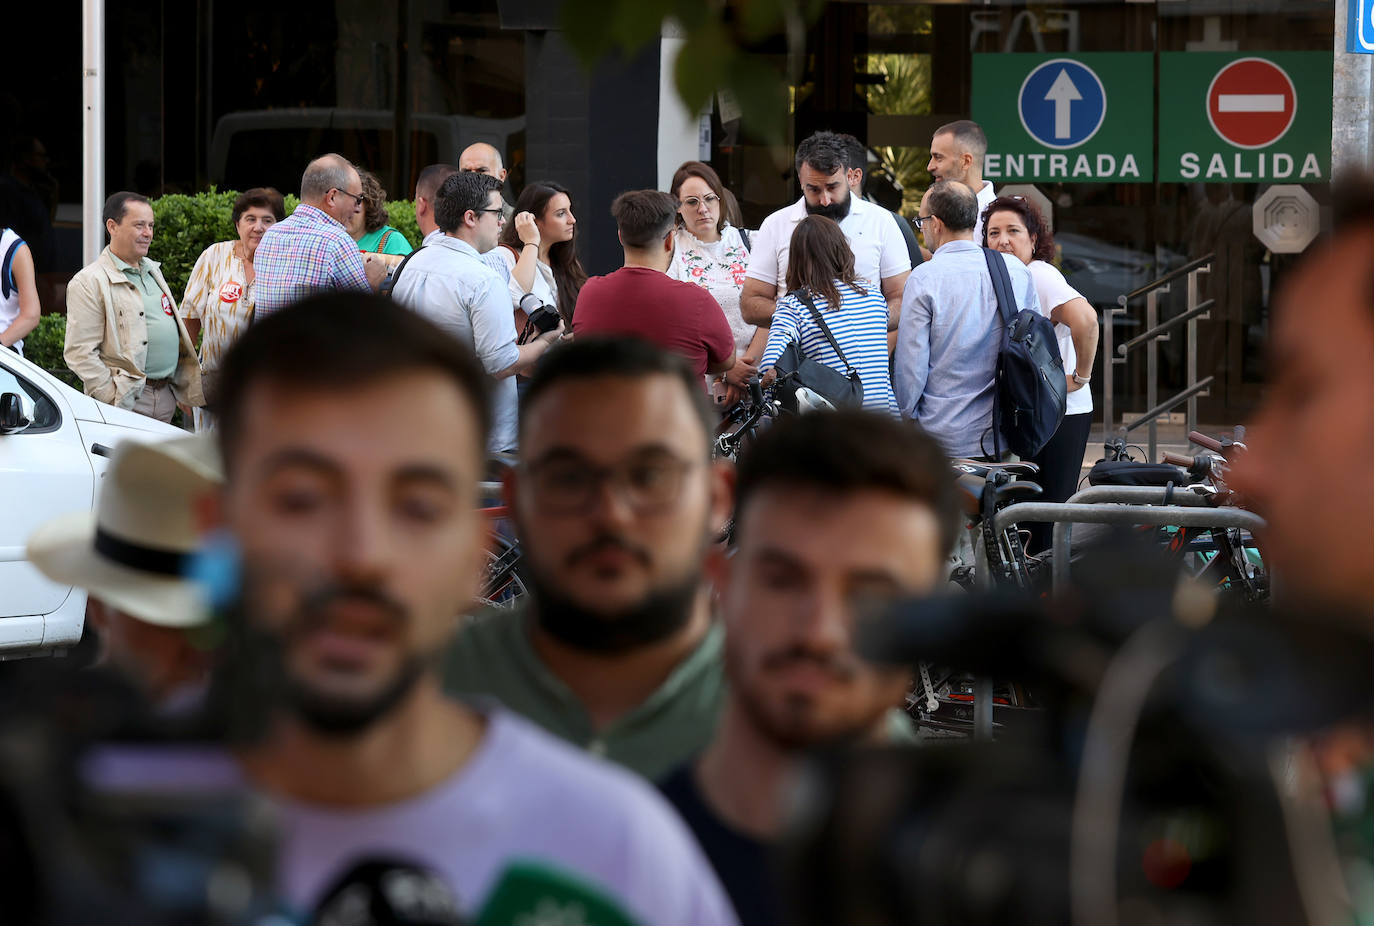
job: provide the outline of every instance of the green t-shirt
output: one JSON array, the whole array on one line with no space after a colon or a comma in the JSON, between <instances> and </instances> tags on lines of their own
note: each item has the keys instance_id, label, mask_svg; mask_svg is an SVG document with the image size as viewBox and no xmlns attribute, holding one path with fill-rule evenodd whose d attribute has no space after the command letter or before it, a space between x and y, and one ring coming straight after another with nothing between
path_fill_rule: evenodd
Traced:
<instances>
[{"instance_id":1,"label":"green t-shirt","mask_svg":"<svg viewBox=\"0 0 1374 926\"><path fill-rule=\"evenodd\" d=\"M410 243L400 231L386 224L375 231L365 234L358 242L359 251L397 255L409 254L413 249ZM385 246L379 249L378 245L383 237L386 236Z\"/></svg>"},{"instance_id":2,"label":"green t-shirt","mask_svg":"<svg viewBox=\"0 0 1374 926\"><path fill-rule=\"evenodd\" d=\"M111 254L112 260L143 298L143 314L147 331L147 351L143 372L148 379L163 379L172 376L176 369L180 351L180 335L175 319L169 312L174 311L170 297L164 294L152 274L149 259L143 258L137 268L128 264Z\"/></svg>"},{"instance_id":3,"label":"green t-shirt","mask_svg":"<svg viewBox=\"0 0 1374 926\"><path fill-rule=\"evenodd\" d=\"M587 711L570 690L540 661L531 644L527 610L519 608L513 611L488 611L462 628L444 659L445 688L457 696L490 696L559 737L634 770L650 780L657 780L705 748L714 734L723 702L724 689L721 652L724 628L714 622L699 645L642 704L604 729L596 730Z\"/></svg>"}]
</instances>

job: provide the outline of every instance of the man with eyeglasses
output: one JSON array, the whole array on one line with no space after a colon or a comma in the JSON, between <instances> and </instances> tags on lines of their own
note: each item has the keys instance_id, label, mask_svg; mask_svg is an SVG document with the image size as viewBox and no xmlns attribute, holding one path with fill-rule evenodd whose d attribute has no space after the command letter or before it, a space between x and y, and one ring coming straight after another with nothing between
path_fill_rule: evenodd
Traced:
<instances>
[{"instance_id":1,"label":"man with eyeglasses","mask_svg":"<svg viewBox=\"0 0 1374 926\"><path fill-rule=\"evenodd\" d=\"M705 563L731 511L732 472L710 460L715 418L698 378L682 360L641 340L602 337L581 339L552 351L535 371L520 402L521 463L507 477L504 493L524 548L523 575L532 595L523 609L480 616L458 636L445 661L445 684L456 694L493 696L558 736L656 780L704 748L712 736L722 704L721 627L712 620L709 588L703 580Z\"/></svg>"},{"instance_id":2,"label":"man with eyeglasses","mask_svg":"<svg viewBox=\"0 0 1374 926\"><path fill-rule=\"evenodd\" d=\"M893 384L902 416L917 421L953 457L986 458L997 452L991 431L996 370L1002 330L996 295L982 248L972 241L978 213L977 197L969 187L957 181L938 181L924 193L916 223L933 252L932 258L913 271L904 289L895 350ZM1017 257L999 253L1006 263L1018 309L1039 309L1039 300L1029 273Z\"/></svg>"},{"instance_id":3,"label":"man with eyeglasses","mask_svg":"<svg viewBox=\"0 0 1374 926\"><path fill-rule=\"evenodd\" d=\"M493 423L488 438L488 452L513 452L517 445L517 398L515 374L526 372L562 333L562 324L525 344L517 344L506 280L480 258L495 247L504 222L499 179L486 174L461 171L450 176L440 185L433 208L440 233L410 259L394 279L393 298L420 313L473 350L494 382L491 397Z\"/></svg>"},{"instance_id":4,"label":"man with eyeglasses","mask_svg":"<svg viewBox=\"0 0 1374 926\"><path fill-rule=\"evenodd\" d=\"M358 172L348 160L337 154L326 154L309 163L301 180L300 203L292 215L272 226L263 237L255 256L255 320L259 320L310 295L330 291L375 291L385 277L387 265L373 254L362 255L347 229L350 218L362 208L362 189Z\"/></svg>"}]
</instances>

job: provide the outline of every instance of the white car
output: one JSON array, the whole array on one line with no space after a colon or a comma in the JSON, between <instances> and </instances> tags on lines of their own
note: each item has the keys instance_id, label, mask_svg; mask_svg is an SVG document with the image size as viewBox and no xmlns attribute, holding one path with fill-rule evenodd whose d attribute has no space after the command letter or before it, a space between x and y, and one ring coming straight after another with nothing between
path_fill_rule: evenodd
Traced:
<instances>
[{"instance_id":1,"label":"white car","mask_svg":"<svg viewBox=\"0 0 1374 926\"><path fill-rule=\"evenodd\" d=\"M155 441L186 435L185 430L96 401L66 385L9 349L0 348L0 496L5 499L0 524L0 658L34 655L74 645L82 636L86 598L84 590L51 582L26 560L25 547L30 533L41 524L63 513L93 508L112 449L124 440Z\"/></svg>"}]
</instances>

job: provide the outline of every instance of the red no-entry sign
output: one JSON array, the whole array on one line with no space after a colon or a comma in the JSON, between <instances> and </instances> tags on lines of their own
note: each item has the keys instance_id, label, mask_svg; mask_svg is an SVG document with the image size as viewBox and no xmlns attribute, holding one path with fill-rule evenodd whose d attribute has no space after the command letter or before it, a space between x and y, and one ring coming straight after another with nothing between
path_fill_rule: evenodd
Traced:
<instances>
[{"instance_id":1,"label":"red no-entry sign","mask_svg":"<svg viewBox=\"0 0 1374 926\"><path fill-rule=\"evenodd\" d=\"M1212 80L1206 99L1208 117L1214 130L1226 141L1240 148L1253 149L1266 147L1281 138L1292 124L1296 112L1297 98L1292 80L1284 70L1266 59L1253 57L1236 60L1223 67Z\"/></svg>"}]
</instances>

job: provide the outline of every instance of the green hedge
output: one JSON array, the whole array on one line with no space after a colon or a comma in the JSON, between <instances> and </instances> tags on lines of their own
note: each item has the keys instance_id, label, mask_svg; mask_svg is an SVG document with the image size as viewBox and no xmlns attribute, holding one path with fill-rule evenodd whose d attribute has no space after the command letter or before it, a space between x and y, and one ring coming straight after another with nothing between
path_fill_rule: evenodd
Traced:
<instances>
[{"instance_id":1,"label":"green hedge","mask_svg":"<svg viewBox=\"0 0 1374 926\"><path fill-rule=\"evenodd\" d=\"M38 326L25 337L23 348L25 358L77 389L81 390L81 381L66 366L63 353L65 339L66 319L65 315L54 313L43 315L40 319Z\"/></svg>"},{"instance_id":2,"label":"green hedge","mask_svg":"<svg viewBox=\"0 0 1374 926\"><path fill-rule=\"evenodd\" d=\"M178 302L183 294L196 259L211 244L237 237L231 219L232 205L238 191L212 191L192 195L167 195L152 201L156 225L149 256L162 264L162 272ZM414 215L413 203L407 199L387 203L390 224L396 228L415 246L419 245L421 238ZM289 195L285 197L286 213L292 213L299 202L297 196Z\"/></svg>"}]
</instances>

